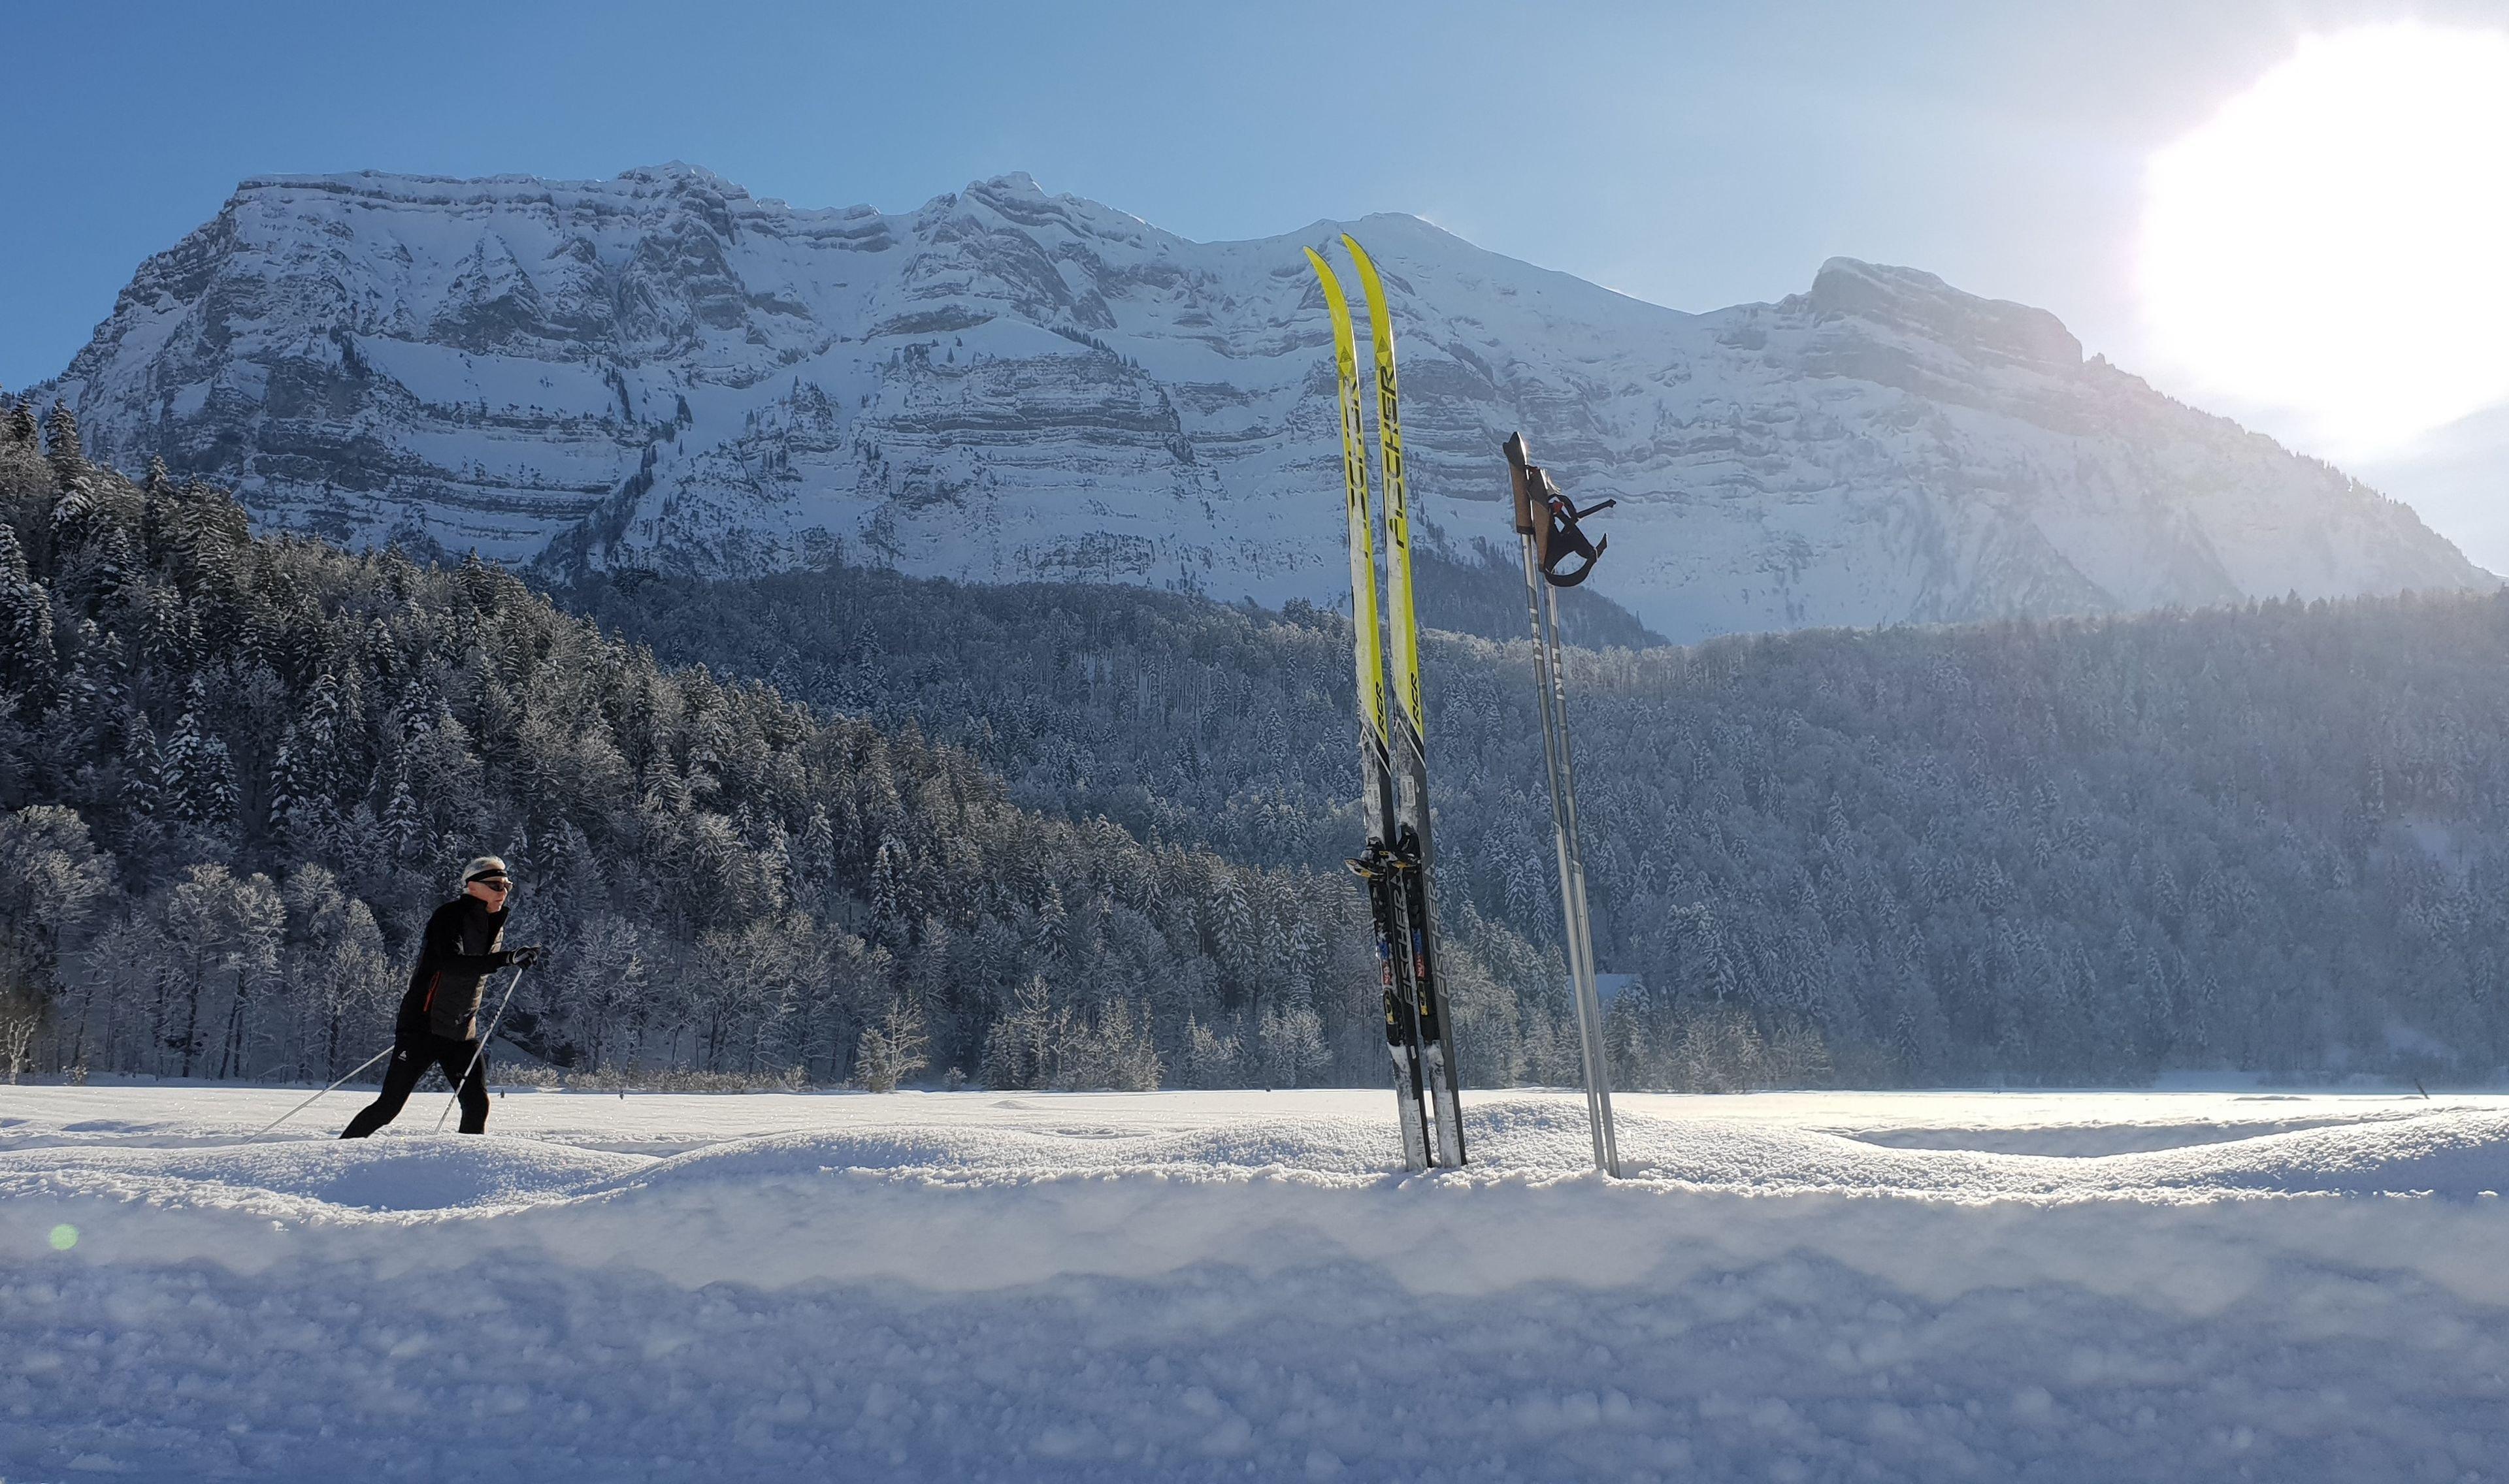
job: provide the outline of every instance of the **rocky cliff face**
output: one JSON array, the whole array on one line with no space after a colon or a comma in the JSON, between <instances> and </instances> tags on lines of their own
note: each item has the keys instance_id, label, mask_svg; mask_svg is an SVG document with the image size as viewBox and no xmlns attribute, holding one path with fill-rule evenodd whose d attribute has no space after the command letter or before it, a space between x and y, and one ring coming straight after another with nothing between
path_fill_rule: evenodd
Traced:
<instances>
[{"instance_id":1,"label":"rocky cliff face","mask_svg":"<svg viewBox=\"0 0 2509 1484\"><path fill-rule=\"evenodd\" d=\"M130 465L152 457L233 483L262 521L354 542L398 538L521 562L742 573L840 556L977 580L1072 576L1194 588L1226 598L1345 600L1335 425L1324 307L1298 248L1334 240L1337 222L1259 241L1197 243L1010 174L902 212L798 210L676 164L595 182L352 175L247 180L214 221L144 266L59 383L98 453ZM2045 312L1966 295L1922 273L1833 259L1803 295L1694 316L1482 251L1411 217L1380 214L1350 225L1387 271L1403 362L1406 444L1433 542L1509 541L1498 441L1517 427L1580 501L1619 498L1599 586L1671 638L1740 630L2109 611L2263 595L2334 595L2490 582L2404 507L2094 359Z\"/></svg>"}]
</instances>

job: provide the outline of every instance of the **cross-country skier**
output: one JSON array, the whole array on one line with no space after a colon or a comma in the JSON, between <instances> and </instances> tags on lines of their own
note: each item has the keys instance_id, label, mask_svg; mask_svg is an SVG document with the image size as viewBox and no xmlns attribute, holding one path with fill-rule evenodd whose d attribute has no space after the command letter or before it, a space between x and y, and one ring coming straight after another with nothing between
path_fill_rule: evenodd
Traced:
<instances>
[{"instance_id":1,"label":"cross-country skier","mask_svg":"<svg viewBox=\"0 0 2509 1484\"><path fill-rule=\"evenodd\" d=\"M393 1119L431 1064L440 1065L448 1082L459 1084L462 1133L483 1133L489 1110L485 1057L476 1022L486 977L501 967L533 964L543 950L537 946L507 950L500 946L512 882L503 860L484 855L468 863L462 894L433 911L423 936L418 961L396 1020L394 1045L378 1098L356 1116L341 1136L362 1139Z\"/></svg>"}]
</instances>

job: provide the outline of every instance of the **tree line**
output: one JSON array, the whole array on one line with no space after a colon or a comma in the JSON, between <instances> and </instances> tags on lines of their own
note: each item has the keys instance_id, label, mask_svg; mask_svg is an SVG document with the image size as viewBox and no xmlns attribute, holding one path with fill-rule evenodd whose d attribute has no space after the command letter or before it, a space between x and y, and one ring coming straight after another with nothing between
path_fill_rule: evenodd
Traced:
<instances>
[{"instance_id":1,"label":"tree line","mask_svg":"<svg viewBox=\"0 0 2509 1484\"><path fill-rule=\"evenodd\" d=\"M647 1068L873 1086L977 1079L998 1086L1294 1085L1381 1082L1385 1062L1372 939L1337 863L1252 865L1088 811L1030 808L967 748L929 738L917 724L810 709L766 683L660 661L476 561L443 567L253 533L228 493L154 469L135 481L85 459L67 408L0 407L0 1058L9 1072L327 1079L387 1042L418 929L470 854L505 854L523 884L513 934L552 948L517 991L505 1038L551 1065L594 1074ZM1556 975L1517 934L1469 915L1454 932L1460 1018L1483 1042L1485 1081L1520 1074L1522 1042L1561 1046Z\"/></svg>"},{"instance_id":2,"label":"tree line","mask_svg":"<svg viewBox=\"0 0 2509 1484\"><path fill-rule=\"evenodd\" d=\"M387 1036L413 932L469 853L506 853L528 882L519 930L559 949L523 986L508 1030L540 1058L577 1071L1068 1086L1374 1084L1384 1080L1372 945L1340 861L1360 843L1346 617L1299 603L1281 612L1082 583L981 588L853 567L714 584L622 572L536 592L505 572L255 536L225 493L156 471L134 482L84 459L68 413L10 405L0 433L0 1066L204 1076L316 1077L354 1065ZM2175 1067L2488 1077L2509 1059L2501 800L2509 797L2509 598L2412 597L2086 619L1788 635L1571 652L1569 680L1602 967L1636 978L1609 1010L1617 1077L1630 1086L2133 1081ZM1477 1085L1574 1081L1528 645L1438 633L1426 645L1440 877L1465 1069ZM1502 633L1496 586L1459 568L1454 618ZM1646 637L1600 608L1589 636Z\"/></svg>"},{"instance_id":3,"label":"tree line","mask_svg":"<svg viewBox=\"0 0 2509 1484\"><path fill-rule=\"evenodd\" d=\"M2491 1078L2509 1059L2509 596L2448 595L2249 605L2129 616L1727 638L1688 648L1572 649L1568 675L1601 967L1638 979L1610 1016L1620 1077L1644 1086L1706 1086L1830 1077L1861 1083L2133 1082L2175 1067ZM977 587L852 569L704 584L633 573L582 579L558 597L679 661L756 675L825 711L919 728L980 756L1029 807L1114 822L1266 869L1324 871L1359 841L1347 619L1298 603L1278 613L1136 590L1073 585ZM1442 900L1550 952L1559 932L1530 646L1446 634L1425 644ZM1558 1064L1518 1037L1519 1067Z\"/></svg>"}]
</instances>

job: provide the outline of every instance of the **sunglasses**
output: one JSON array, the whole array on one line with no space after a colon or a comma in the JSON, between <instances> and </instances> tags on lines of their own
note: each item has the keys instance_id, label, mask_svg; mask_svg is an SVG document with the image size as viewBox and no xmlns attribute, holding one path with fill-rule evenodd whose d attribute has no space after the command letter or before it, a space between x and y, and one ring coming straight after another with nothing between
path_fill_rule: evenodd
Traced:
<instances>
[{"instance_id":1,"label":"sunglasses","mask_svg":"<svg viewBox=\"0 0 2509 1484\"><path fill-rule=\"evenodd\" d=\"M473 879L474 884L481 885L502 893L511 890L509 878L494 877L478 877Z\"/></svg>"}]
</instances>

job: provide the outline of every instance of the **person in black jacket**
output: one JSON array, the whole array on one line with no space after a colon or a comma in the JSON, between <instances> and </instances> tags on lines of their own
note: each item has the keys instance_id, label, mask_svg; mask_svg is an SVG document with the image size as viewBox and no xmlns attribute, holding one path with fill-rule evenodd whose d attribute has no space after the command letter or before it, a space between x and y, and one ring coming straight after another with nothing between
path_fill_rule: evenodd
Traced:
<instances>
[{"instance_id":1,"label":"person in black jacket","mask_svg":"<svg viewBox=\"0 0 2509 1484\"><path fill-rule=\"evenodd\" d=\"M458 1084L463 1133L483 1133L490 1104L485 1089L486 1061L476 1021L487 976L502 967L533 964L542 950L537 946L506 950L500 946L512 883L502 859L483 855L466 867L463 894L433 911L423 935L418 961L395 1021L394 1046L378 1097L352 1120L341 1138L362 1138L393 1120L430 1065L440 1065L448 1083Z\"/></svg>"}]
</instances>

